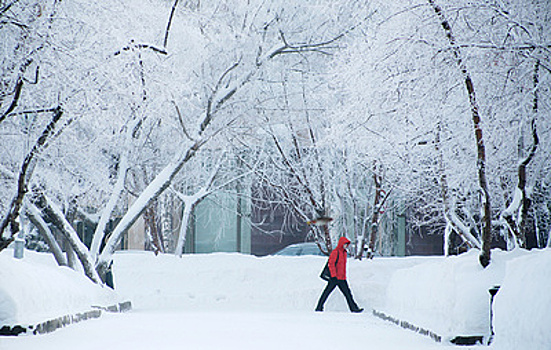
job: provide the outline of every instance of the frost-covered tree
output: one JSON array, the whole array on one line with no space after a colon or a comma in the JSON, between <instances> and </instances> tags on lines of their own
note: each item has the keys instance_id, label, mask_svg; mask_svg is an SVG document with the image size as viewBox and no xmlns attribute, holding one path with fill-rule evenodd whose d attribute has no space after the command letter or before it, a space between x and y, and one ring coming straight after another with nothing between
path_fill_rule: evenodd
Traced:
<instances>
[{"instance_id":1,"label":"frost-covered tree","mask_svg":"<svg viewBox=\"0 0 551 350\"><path fill-rule=\"evenodd\" d=\"M339 25L340 12L334 12L330 2L312 1L290 6L280 1L204 1L139 3L122 1L101 3L51 1L47 18L41 16L46 6L36 3L35 18L45 18L46 35L37 35L47 42L40 54L40 78L31 91L19 98L18 71L8 83L6 97L19 103L3 103L3 114L10 115L24 111L27 106L62 105L65 130L49 147L49 151L37 164L31 186L35 191L33 199L45 218L62 232L92 280L98 281L97 273L89 268L94 265L102 279L122 235L171 185L187 166L206 145L217 144L223 149L223 140L239 138L243 130L248 130L253 103L260 95L258 89L266 83L266 73L287 70L293 62L286 58L294 54L305 60L312 54L323 54L332 49L348 28ZM83 246L70 224L75 212L97 226L90 249ZM120 220L111 233L107 231L107 223L117 215ZM27 2L14 2L2 7L2 14L8 13L7 5L19 5L26 9ZM127 209L125 197L131 192L137 196ZM22 30L13 47L24 41L26 32Z\"/></svg>"},{"instance_id":2,"label":"frost-covered tree","mask_svg":"<svg viewBox=\"0 0 551 350\"><path fill-rule=\"evenodd\" d=\"M352 43L339 59L335 69L336 84L345 97L335 114L333 125L338 140L352 134L353 145L383 159L392 174L389 178L397 190L408 198L421 198L409 203L420 203L420 217L445 222L446 232L459 234L471 247L483 247L482 264L488 264L490 241L498 228L497 221L503 207L520 219L522 210L512 195L523 176L533 185L548 176L540 173L539 152L550 147L540 133L534 134L547 122L538 117L534 124L534 103L540 91L547 91L547 70L534 82L534 66L548 60L548 43L545 34L549 8L545 3L516 1L505 4L499 3L454 1L441 4L435 1L397 2L375 4L379 10L376 24L365 30L365 38ZM539 103L537 115L549 108ZM349 118L358 111L363 111L364 117ZM523 140L519 156L518 140Z\"/></svg>"}]
</instances>

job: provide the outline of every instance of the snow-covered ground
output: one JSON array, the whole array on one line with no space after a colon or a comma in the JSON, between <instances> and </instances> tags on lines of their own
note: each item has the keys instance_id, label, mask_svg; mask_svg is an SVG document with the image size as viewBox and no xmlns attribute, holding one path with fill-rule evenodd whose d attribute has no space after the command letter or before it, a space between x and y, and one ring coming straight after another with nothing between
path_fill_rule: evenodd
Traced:
<instances>
[{"instance_id":1,"label":"snow-covered ground","mask_svg":"<svg viewBox=\"0 0 551 350\"><path fill-rule=\"evenodd\" d=\"M449 347L448 339L458 335L489 335L489 286L502 285L494 302L496 335L490 349L551 349L551 297L551 254L550 250L527 252L519 250L509 253L494 251L492 264L486 270L478 266L476 251L452 258L434 257L384 258L360 261L349 260L349 282L356 300L367 311L362 314L349 314L343 296L336 289L326 304L324 314L312 311L325 284L318 276L325 262L323 257L256 257L238 254L185 255L181 258L144 252L121 252L116 254L113 273L117 294L91 284L79 274L67 269L56 268L50 255L27 252L23 260L13 260L10 249L0 253L0 323L35 323L39 318L59 316L80 311L95 305L107 305L125 300L132 300L133 311L116 314L104 313L100 318L74 324L45 335L22 335L18 337L0 337L0 349L19 350L42 349L177 349L340 349L349 347L380 349L440 349ZM444 339L441 343L373 316L373 309L440 335Z\"/></svg>"}]
</instances>

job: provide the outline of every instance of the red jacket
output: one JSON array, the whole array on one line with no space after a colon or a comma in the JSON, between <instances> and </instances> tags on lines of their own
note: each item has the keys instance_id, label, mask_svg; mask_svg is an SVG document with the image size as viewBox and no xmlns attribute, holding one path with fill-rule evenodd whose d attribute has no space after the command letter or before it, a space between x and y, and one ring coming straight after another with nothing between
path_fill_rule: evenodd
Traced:
<instances>
[{"instance_id":1,"label":"red jacket","mask_svg":"<svg viewBox=\"0 0 551 350\"><path fill-rule=\"evenodd\" d=\"M331 277L335 277L339 280L346 280L347 251L345 250L344 245L351 242L345 237L341 237L336 248L332 251L329 257L329 268L331 275Z\"/></svg>"}]
</instances>

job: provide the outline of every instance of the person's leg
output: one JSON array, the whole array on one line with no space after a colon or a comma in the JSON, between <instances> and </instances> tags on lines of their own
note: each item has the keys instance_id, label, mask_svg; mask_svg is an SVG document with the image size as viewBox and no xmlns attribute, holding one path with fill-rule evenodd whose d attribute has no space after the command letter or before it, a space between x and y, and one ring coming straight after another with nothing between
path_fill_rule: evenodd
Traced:
<instances>
[{"instance_id":1,"label":"person's leg","mask_svg":"<svg viewBox=\"0 0 551 350\"><path fill-rule=\"evenodd\" d=\"M326 286L321 295L316 308L315 310L318 311L323 311L323 307L325 302L331 293L335 288L337 285L336 280L332 279L330 280L329 280Z\"/></svg>"},{"instance_id":2,"label":"person's leg","mask_svg":"<svg viewBox=\"0 0 551 350\"><path fill-rule=\"evenodd\" d=\"M350 289L346 280L339 280L337 285L342 293L345 297L349 307L350 311L355 312L360 312L364 309L360 309L354 300Z\"/></svg>"}]
</instances>

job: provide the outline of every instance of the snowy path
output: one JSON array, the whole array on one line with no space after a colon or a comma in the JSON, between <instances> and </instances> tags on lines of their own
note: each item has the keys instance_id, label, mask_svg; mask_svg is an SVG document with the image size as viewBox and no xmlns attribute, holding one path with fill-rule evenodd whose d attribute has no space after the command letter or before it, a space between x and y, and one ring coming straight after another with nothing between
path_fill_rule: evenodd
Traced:
<instances>
[{"instance_id":1,"label":"snowy path","mask_svg":"<svg viewBox=\"0 0 551 350\"><path fill-rule=\"evenodd\" d=\"M98 319L87 321L64 328L50 334L38 336L28 336L0 339L0 350L54 350L77 349L81 350L116 349L148 350L155 349L198 349L202 350L219 349L239 349L288 350L297 349L334 350L351 348L385 350L406 349L410 350L423 349L447 349L449 345L436 343L430 339L379 320L368 314L359 315L340 312L326 312L322 314L313 312L279 313L241 312L165 312L134 311L124 314L107 314Z\"/></svg>"}]
</instances>

